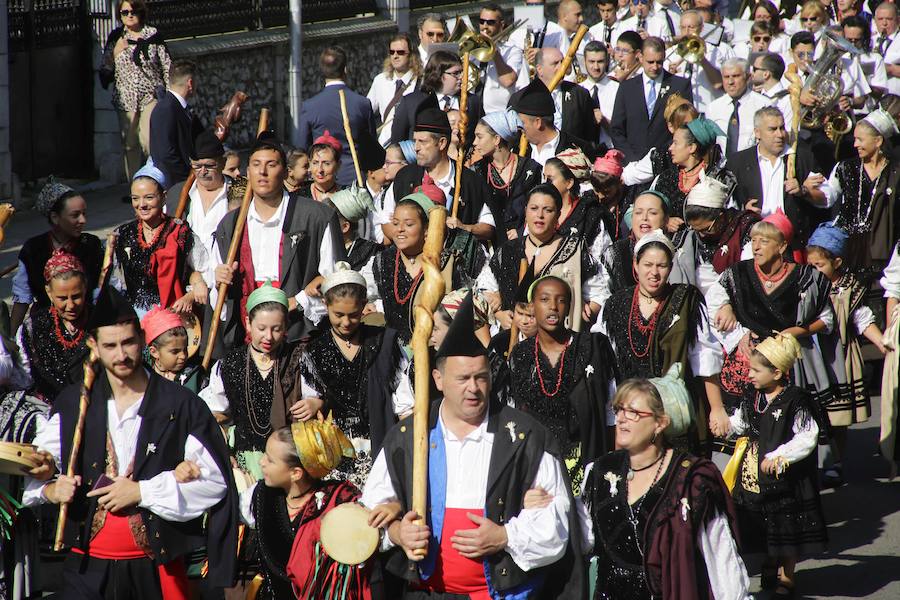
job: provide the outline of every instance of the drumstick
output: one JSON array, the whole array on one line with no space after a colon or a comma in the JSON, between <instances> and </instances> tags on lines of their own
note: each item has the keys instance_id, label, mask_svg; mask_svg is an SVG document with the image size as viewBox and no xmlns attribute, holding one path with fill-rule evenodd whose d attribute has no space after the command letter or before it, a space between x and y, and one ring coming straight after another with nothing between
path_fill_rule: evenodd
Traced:
<instances>
[{"instance_id":1,"label":"drumstick","mask_svg":"<svg viewBox=\"0 0 900 600\"><path fill-rule=\"evenodd\" d=\"M364 183L354 142L348 114L346 103L345 93L343 89L339 89L340 106L343 119L343 125L345 133L350 150L355 170L358 186L362 188Z\"/></svg>"},{"instance_id":2,"label":"drumstick","mask_svg":"<svg viewBox=\"0 0 900 600\"><path fill-rule=\"evenodd\" d=\"M517 325L514 317L515 313L515 304L514 302L513 313L513 317L511 321L510 334L510 338L507 350L504 357L509 357L517 341L518 335L519 334ZM526 257L523 257L520 262L519 271L518 273L517 284L520 284L524 278L528 268L529 263Z\"/></svg>"},{"instance_id":3,"label":"drumstick","mask_svg":"<svg viewBox=\"0 0 900 600\"><path fill-rule=\"evenodd\" d=\"M429 212L428 229L422 255L423 280L413 309L415 322L412 340L414 359L415 392L413 416L414 445L413 450L413 481L412 508L420 517L418 523L422 525L427 514L428 482L428 448L431 369L428 344L433 328L433 313L444 295L445 285L440 269L440 254L443 248L447 212L443 207L434 207ZM421 550L416 553L424 556L428 550Z\"/></svg>"},{"instance_id":4,"label":"drumstick","mask_svg":"<svg viewBox=\"0 0 900 600\"><path fill-rule=\"evenodd\" d=\"M242 238L253 194L248 171L247 187L242 200L241 206L226 258L225 264L229 266L233 264L236 259ZM208 334L209 336L202 362L202 367L204 371L208 370L211 359L222 312L228 291L229 285L225 283L221 283L218 288L218 296ZM269 109L263 108L260 113L257 133L257 137L268 128Z\"/></svg>"},{"instance_id":5,"label":"drumstick","mask_svg":"<svg viewBox=\"0 0 900 600\"><path fill-rule=\"evenodd\" d=\"M226 105L220 109L220 115L216 117L215 124L215 135L223 143L232 123L240 120L241 111L241 107L248 97L244 92L237 91ZM177 219L181 219L186 211L189 198L189 192L196 178L195 170L191 169L179 195L179 201L174 216Z\"/></svg>"},{"instance_id":6,"label":"drumstick","mask_svg":"<svg viewBox=\"0 0 900 600\"><path fill-rule=\"evenodd\" d=\"M462 54L462 78L460 96L460 115L458 123L459 145L456 160L455 187L451 213L452 218L457 217L459 207L461 191L462 173L464 166L464 148L468 122L468 116L466 112L468 100L468 83L469 79L468 75L470 58L468 51Z\"/></svg>"},{"instance_id":7,"label":"drumstick","mask_svg":"<svg viewBox=\"0 0 900 600\"><path fill-rule=\"evenodd\" d=\"M551 94L563 79L569 69L582 40L588 31L588 29L585 25L581 25L572 39L571 43L556 73L548 86L547 86ZM528 148L528 141L524 131L520 139L519 155L523 157L526 156Z\"/></svg>"}]
</instances>

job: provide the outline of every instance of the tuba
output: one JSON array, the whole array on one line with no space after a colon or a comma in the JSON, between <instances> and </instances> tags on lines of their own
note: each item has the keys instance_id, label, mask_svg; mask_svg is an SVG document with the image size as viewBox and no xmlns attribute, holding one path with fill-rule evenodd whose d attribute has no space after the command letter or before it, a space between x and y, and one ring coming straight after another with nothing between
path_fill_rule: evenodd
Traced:
<instances>
[{"instance_id":1,"label":"tuba","mask_svg":"<svg viewBox=\"0 0 900 600\"><path fill-rule=\"evenodd\" d=\"M820 58L811 63L811 71L804 84L802 91L807 92L817 98L813 107L803 107L801 114L801 125L806 128L821 128L827 120L833 122L833 131L836 133L845 129L848 133L853 124L847 115L837 116L837 104L843 91L841 56L845 53L850 53L853 57L861 52L843 37L826 30L823 35L824 50Z\"/></svg>"}]
</instances>

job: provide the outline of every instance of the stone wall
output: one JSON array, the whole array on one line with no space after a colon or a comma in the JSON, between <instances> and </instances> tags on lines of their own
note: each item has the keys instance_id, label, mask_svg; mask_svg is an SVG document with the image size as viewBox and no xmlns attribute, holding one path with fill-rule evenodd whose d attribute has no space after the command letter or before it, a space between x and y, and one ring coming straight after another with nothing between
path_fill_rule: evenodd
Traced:
<instances>
[{"instance_id":1,"label":"stone wall","mask_svg":"<svg viewBox=\"0 0 900 600\"><path fill-rule=\"evenodd\" d=\"M20 195L20 190L12 175L12 157L10 151L10 111L9 60L8 11L8 0L0 0L0 201L5 202L11 201L16 204Z\"/></svg>"}]
</instances>

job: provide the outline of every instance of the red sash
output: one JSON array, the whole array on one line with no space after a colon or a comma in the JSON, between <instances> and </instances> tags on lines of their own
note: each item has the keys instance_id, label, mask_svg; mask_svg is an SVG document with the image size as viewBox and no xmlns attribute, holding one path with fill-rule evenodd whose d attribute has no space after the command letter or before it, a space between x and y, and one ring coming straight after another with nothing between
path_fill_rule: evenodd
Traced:
<instances>
[{"instance_id":1,"label":"red sash","mask_svg":"<svg viewBox=\"0 0 900 600\"><path fill-rule=\"evenodd\" d=\"M247 316L246 307L246 302L249 295L256 289L266 282L258 282L256 281L252 250L249 240L248 228L245 223L238 255L238 268L241 278L241 297L240 306L242 325L246 320ZM279 232L281 236L279 247L279 274L281 271L281 262L283 257L284 239L283 232ZM271 281L272 286L277 288L280 287L280 281Z\"/></svg>"},{"instance_id":2,"label":"red sash","mask_svg":"<svg viewBox=\"0 0 900 600\"><path fill-rule=\"evenodd\" d=\"M185 290L180 278L179 255L185 250L178 244L179 233L185 225L174 223L171 230L150 257L149 271L156 278L160 299L160 303L163 308L168 308L179 298L185 294ZM139 229L138 235L142 235Z\"/></svg>"},{"instance_id":3,"label":"red sash","mask_svg":"<svg viewBox=\"0 0 900 600\"><path fill-rule=\"evenodd\" d=\"M105 518L104 524L90 542L87 553L89 557L108 560L123 560L147 558L147 554L135 542L128 516L120 514L108 513ZM157 566L162 593L162 599L167 600L187 600L189 596L186 570L182 559L179 558L166 564ZM72 552L79 554L85 554L79 549L73 547Z\"/></svg>"},{"instance_id":4,"label":"red sash","mask_svg":"<svg viewBox=\"0 0 900 600\"><path fill-rule=\"evenodd\" d=\"M483 561L464 557L452 546L451 539L457 530L476 529L477 525L468 518L467 513L482 514L484 509L445 508L440 548L433 573L429 579L421 582L419 589L424 589L436 592L468 595L473 600L491 600L487 585Z\"/></svg>"}]
</instances>

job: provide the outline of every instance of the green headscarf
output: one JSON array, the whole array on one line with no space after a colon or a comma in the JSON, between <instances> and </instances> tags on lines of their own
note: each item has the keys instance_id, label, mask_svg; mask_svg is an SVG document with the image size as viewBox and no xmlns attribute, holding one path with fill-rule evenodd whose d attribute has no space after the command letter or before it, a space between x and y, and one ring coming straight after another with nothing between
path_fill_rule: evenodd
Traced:
<instances>
[{"instance_id":1,"label":"green headscarf","mask_svg":"<svg viewBox=\"0 0 900 600\"><path fill-rule=\"evenodd\" d=\"M419 205L424 211L427 216L432 208L436 206L434 202L423 192L414 192L402 198L399 202L408 201L412 201Z\"/></svg>"},{"instance_id":2,"label":"green headscarf","mask_svg":"<svg viewBox=\"0 0 900 600\"><path fill-rule=\"evenodd\" d=\"M654 378L648 379L656 388L663 402L664 408L671 422L664 432L665 436L670 439L679 437L687 431L694 419L694 406L682 376L683 367L681 363L673 363L663 378Z\"/></svg>"},{"instance_id":3,"label":"green headscarf","mask_svg":"<svg viewBox=\"0 0 900 600\"><path fill-rule=\"evenodd\" d=\"M721 130L721 128L712 121L703 117L699 117L686 124L686 126L701 147L706 148L710 147L715 142L717 137L725 137L726 133Z\"/></svg>"},{"instance_id":4,"label":"green headscarf","mask_svg":"<svg viewBox=\"0 0 900 600\"><path fill-rule=\"evenodd\" d=\"M269 302L275 302L281 304L288 309L288 300L284 291L273 286L269 279L264 284L255 290L248 296L246 304L246 313L249 315L254 308L261 304Z\"/></svg>"}]
</instances>

